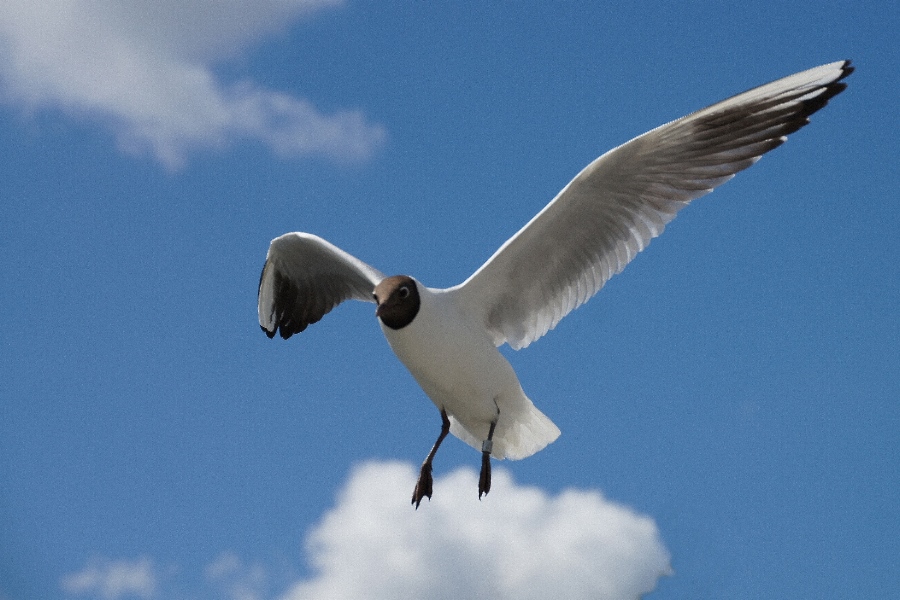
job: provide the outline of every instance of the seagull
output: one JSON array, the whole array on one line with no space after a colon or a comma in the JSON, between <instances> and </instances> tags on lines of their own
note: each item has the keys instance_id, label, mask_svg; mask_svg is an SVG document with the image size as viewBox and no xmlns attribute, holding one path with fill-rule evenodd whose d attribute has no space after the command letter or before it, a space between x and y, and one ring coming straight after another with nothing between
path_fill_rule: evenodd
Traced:
<instances>
[{"instance_id":1,"label":"seagull","mask_svg":"<svg viewBox=\"0 0 900 600\"><path fill-rule=\"evenodd\" d=\"M838 61L797 73L737 95L649 131L600 156L584 168L557 196L461 284L445 289L429 288L410 275L387 275L316 235L298 232L284 234L271 242L260 278L258 293L258 323L270 339L278 332L284 340L306 329L343 301L352 299L376 303L376 317L390 347L441 413L441 432L423 463L411 500L415 507L432 495L432 462L448 432L482 452L478 497L489 493L491 485L491 458L523 459L541 450L560 436L560 429L527 398L511 365L497 348L505 343L517 350L526 347L555 327L563 317L595 295L612 275L619 273L689 202L712 191L786 141L787 136L809 123L808 118L847 86L841 81L854 71L849 61Z\"/></svg>"}]
</instances>

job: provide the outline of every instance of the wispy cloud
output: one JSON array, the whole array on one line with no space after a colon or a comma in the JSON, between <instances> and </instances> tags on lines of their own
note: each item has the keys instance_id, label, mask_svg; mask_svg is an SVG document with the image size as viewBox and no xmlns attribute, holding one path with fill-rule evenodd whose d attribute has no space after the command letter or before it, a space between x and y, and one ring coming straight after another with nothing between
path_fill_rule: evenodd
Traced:
<instances>
[{"instance_id":1,"label":"wispy cloud","mask_svg":"<svg viewBox=\"0 0 900 600\"><path fill-rule=\"evenodd\" d=\"M264 600L269 577L264 565L258 564L247 565L234 552L223 552L205 568L205 577L217 591L217 597L223 600Z\"/></svg>"},{"instance_id":2,"label":"wispy cloud","mask_svg":"<svg viewBox=\"0 0 900 600\"><path fill-rule=\"evenodd\" d=\"M75 595L84 595L105 600L116 600L136 597L148 600L154 597L157 587L157 577L151 559L141 558L134 561L122 560L113 561L96 559L91 561L83 570L70 574L63 578L61 586L65 592Z\"/></svg>"},{"instance_id":3,"label":"wispy cloud","mask_svg":"<svg viewBox=\"0 0 900 600\"><path fill-rule=\"evenodd\" d=\"M597 491L568 490L554 497L536 488L517 485L505 469L495 469L491 494L480 502L477 498L477 473L465 468L436 479L434 500L413 511L406 497L414 484L417 469L406 463L369 462L354 469L336 504L309 533L306 540L306 558L313 575L296 582L258 563L247 563L231 551L222 553L204 569L208 590L158 590L157 598L212 597L233 600L298 600L302 598L461 598L528 599L532 598L601 599L634 599L654 589L660 577L669 573L669 556L653 520L605 498ZM157 579L148 560L135 563L120 562L94 563L62 580L65 591L116 600L128 589L150 599ZM122 587L124 581L132 581L132 588ZM177 584L167 578L166 588Z\"/></svg>"},{"instance_id":4,"label":"wispy cloud","mask_svg":"<svg viewBox=\"0 0 900 600\"><path fill-rule=\"evenodd\" d=\"M360 111L350 110L324 115L308 100L265 88L251 81L225 84L217 79L211 65L229 57L293 20L341 3L341 0L160 0L148 3L137 0L49 0L45 1L9 0L0 3L0 92L6 102L31 110L56 109L99 120L112 129L121 147L131 153L149 153L172 169L181 166L192 149L218 149L242 139L262 142L280 156L320 155L341 161L365 160L382 141L386 133L381 126L369 122Z\"/></svg>"}]
</instances>

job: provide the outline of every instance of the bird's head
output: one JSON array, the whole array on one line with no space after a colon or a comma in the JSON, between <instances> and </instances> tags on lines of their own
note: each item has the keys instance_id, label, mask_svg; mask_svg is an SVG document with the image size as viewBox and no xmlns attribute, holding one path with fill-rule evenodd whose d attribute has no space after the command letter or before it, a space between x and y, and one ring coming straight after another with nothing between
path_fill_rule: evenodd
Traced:
<instances>
[{"instance_id":1,"label":"bird's head","mask_svg":"<svg viewBox=\"0 0 900 600\"><path fill-rule=\"evenodd\" d=\"M387 327L397 330L409 325L417 315L420 308L421 301L416 281L410 277L403 274L386 278L376 285L373 295L377 306L376 315Z\"/></svg>"}]
</instances>

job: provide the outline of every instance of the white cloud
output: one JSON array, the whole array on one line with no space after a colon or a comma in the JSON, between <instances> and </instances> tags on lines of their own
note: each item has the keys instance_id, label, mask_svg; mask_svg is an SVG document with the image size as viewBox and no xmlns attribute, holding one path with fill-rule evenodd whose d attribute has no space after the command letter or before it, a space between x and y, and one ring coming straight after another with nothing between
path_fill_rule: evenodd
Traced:
<instances>
[{"instance_id":1,"label":"white cloud","mask_svg":"<svg viewBox=\"0 0 900 600\"><path fill-rule=\"evenodd\" d=\"M218 590L217 597L221 600L262 600L265 596L268 578L265 568L259 564L246 565L237 555L231 552L222 552L205 570L206 579Z\"/></svg>"},{"instance_id":2,"label":"white cloud","mask_svg":"<svg viewBox=\"0 0 900 600\"><path fill-rule=\"evenodd\" d=\"M411 465L396 463L366 463L354 471L335 508L327 514L308 537L307 552L317 575L292 587L281 600L308 598L516 598L616 599L635 598L654 589L659 577L669 573L669 557L652 520L603 498L598 492L569 490L553 498L539 489L515 485L507 470L495 469L491 494L480 502L477 498L477 474L465 468L435 480L434 499L413 512L407 497L418 473Z\"/></svg>"},{"instance_id":3,"label":"white cloud","mask_svg":"<svg viewBox=\"0 0 900 600\"><path fill-rule=\"evenodd\" d=\"M348 110L329 115L319 112L309 101L260 87L249 80L230 85L218 81L211 67L215 61L225 59L295 19L337 4L342 0L157 0L148 3L141 0L6 0L0 4L0 92L5 101L34 110L58 108L74 114L98 118L112 128L122 149L136 153L148 152L173 169L181 165L192 149L220 148L241 139L258 140L282 156L323 155L343 162L369 157L386 135L382 127L369 123L361 112Z\"/></svg>"},{"instance_id":4,"label":"white cloud","mask_svg":"<svg viewBox=\"0 0 900 600\"><path fill-rule=\"evenodd\" d=\"M65 592L76 595L88 595L106 600L115 600L134 597L149 599L154 596L157 586L157 580L151 559L142 558L134 561L121 560L113 561L96 559L90 562L82 571L65 576L62 581L62 587Z\"/></svg>"},{"instance_id":5,"label":"white cloud","mask_svg":"<svg viewBox=\"0 0 900 600\"><path fill-rule=\"evenodd\" d=\"M483 598L519 600L557 598L569 600L636 599L654 589L659 578L670 573L669 556L653 520L604 498L598 491L567 490L554 497L536 488L517 485L505 469L494 470L491 494L479 502L476 472L465 468L435 479L434 498L415 511L408 502L418 469L403 462L368 462L355 468L335 504L306 536L306 557L314 574L300 581L281 568L246 562L233 552L222 552L204 570L208 590L170 590L179 583L167 577L165 589L160 590L150 560L92 562L83 571L66 576L61 584L66 592L116 600L130 594L144 598L210 597L219 600L291 600L329 598L357 599ZM272 589L284 590L273 596Z\"/></svg>"}]
</instances>

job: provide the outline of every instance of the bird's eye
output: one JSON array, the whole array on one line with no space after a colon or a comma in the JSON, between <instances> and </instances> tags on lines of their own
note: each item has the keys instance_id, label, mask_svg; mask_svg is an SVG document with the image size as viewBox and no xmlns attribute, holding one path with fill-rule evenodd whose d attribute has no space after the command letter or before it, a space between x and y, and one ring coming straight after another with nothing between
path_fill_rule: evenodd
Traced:
<instances>
[{"instance_id":1,"label":"bird's eye","mask_svg":"<svg viewBox=\"0 0 900 600\"><path fill-rule=\"evenodd\" d=\"M409 296L410 292L409 288L407 286L403 286L398 289L398 294L401 299L405 299Z\"/></svg>"},{"instance_id":2,"label":"bird's eye","mask_svg":"<svg viewBox=\"0 0 900 600\"><path fill-rule=\"evenodd\" d=\"M372 296L376 304L378 303L378 298L377 294L373 292Z\"/></svg>"}]
</instances>

